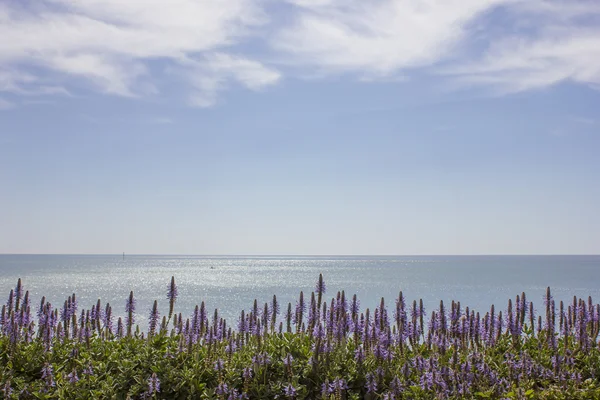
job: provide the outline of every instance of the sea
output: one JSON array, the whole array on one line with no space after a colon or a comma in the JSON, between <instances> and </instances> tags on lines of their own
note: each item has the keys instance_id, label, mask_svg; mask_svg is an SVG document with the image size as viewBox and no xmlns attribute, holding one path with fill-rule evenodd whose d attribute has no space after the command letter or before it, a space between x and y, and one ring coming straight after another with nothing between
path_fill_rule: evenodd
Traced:
<instances>
[{"instance_id":1,"label":"sea","mask_svg":"<svg viewBox=\"0 0 600 400\"><path fill-rule=\"evenodd\" d=\"M137 255L0 255L0 295L7 299L10 291L21 277L24 289L29 291L34 311L42 296L59 308L70 294L76 293L80 309L89 308L100 299L103 305L108 301L112 306L114 315L124 315L125 300L133 290L136 301L136 322L145 330L150 309L155 298L163 315L168 309L167 290L171 277L175 277L179 294L174 310L187 318L203 300L211 314L216 309L231 325L236 323L242 310L248 311L256 298L260 306L276 295L283 315L289 302L295 305L301 290L307 295L313 290L320 273L327 286L326 299L344 289L347 298L357 295L363 309L376 307L383 298L391 311L401 290L409 303L422 298L427 310L438 307L440 302L460 301L461 305L485 313L493 303L498 311L506 309L508 300L524 292L539 311L544 308L543 298L549 286L556 301L572 302L573 296L586 298L591 295L595 303L600 299L600 255L504 256L213 256Z\"/></svg>"}]
</instances>

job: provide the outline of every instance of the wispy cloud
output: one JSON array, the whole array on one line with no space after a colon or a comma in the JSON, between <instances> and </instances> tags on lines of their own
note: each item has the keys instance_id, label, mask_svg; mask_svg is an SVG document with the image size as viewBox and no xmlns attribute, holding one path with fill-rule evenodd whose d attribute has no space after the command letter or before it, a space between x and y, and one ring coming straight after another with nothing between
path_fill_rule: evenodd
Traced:
<instances>
[{"instance_id":1,"label":"wispy cloud","mask_svg":"<svg viewBox=\"0 0 600 400\"><path fill-rule=\"evenodd\" d=\"M370 1L350 0L291 0L298 10L292 25L283 28L273 40L274 47L291 55L295 62L313 66L333 73L354 72L368 76L388 76L396 74L405 69L430 66L451 55L467 36L469 23L500 4L513 3L513 0L446 0L442 1L420 0L403 1L391 0Z\"/></svg>"},{"instance_id":2,"label":"wispy cloud","mask_svg":"<svg viewBox=\"0 0 600 400\"><path fill-rule=\"evenodd\" d=\"M532 0L508 9L510 20L509 29L516 29L516 32L506 32L493 38L480 56L460 62L444 71L455 76L461 83L490 86L500 93L510 93L542 88L563 82L572 82L596 87L600 87L600 7L600 3L593 1L554 1Z\"/></svg>"},{"instance_id":3,"label":"wispy cloud","mask_svg":"<svg viewBox=\"0 0 600 400\"><path fill-rule=\"evenodd\" d=\"M321 79L342 74L363 82L382 79L400 81L408 79L415 72L432 74L460 85L490 87L504 94L547 87L563 81L600 87L600 3L595 0L288 0L284 4L263 0L173 0L167 3L161 0L41 0L37 2L0 2L0 91L29 96L77 93L83 89L133 98L160 95L165 79L180 78L186 83L188 102L194 106L209 107L218 103L222 92L235 84L254 91L279 83L284 74ZM243 46L253 40L253 47Z\"/></svg>"},{"instance_id":4,"label":"wispy cloud","mask_svg":"<svg viewBox=\"0 0 600 400\"><path fill-rule=\"evenodd\" d=\"M0 90L18 92L27 90L26 85L39 80L41 76L60 82L69 81L69 85L90 85L93 89L110 94L132 97L157 93L154 74L149 66L152 60L165 60L172 64L201 55L221 54L226 47L235 44L268 20L257 3L251 0L208 0L204 1L186 0L161 1L155 0L89 0L83 1L61 0L46 0L35 3L3 2L0 7L0 65L12 70L27 71L23 76L8 73L0 74ZM247 76L248 67L245 63L230 64L229 76L234 77L252 89L270 84L271 80L257 81L253 75ZM218 88L209 90L208 97L216 97ZM68 77L80 77L75 83ZM260 66L259 61L247 61Z\"/></svg>"},{"instance_id":5,"label":"wispy cloud","mask_svg":"<svg viewBox=\"0 0 600 400\"><path fill-rule=\"evenodd\" d=\"M186 60L184 67L175 72L185 78L195 90L190 95L189 100L190 104L200 107L211 107L217 102L217 95L220 91L225 89L230 82L234 82L252 90L257 90L275 83L280 79L281 75L277 70L269 68L258 62L241 57L223 53L213 53L200 60L194 59Z\"/></svg>"}]
</instances>

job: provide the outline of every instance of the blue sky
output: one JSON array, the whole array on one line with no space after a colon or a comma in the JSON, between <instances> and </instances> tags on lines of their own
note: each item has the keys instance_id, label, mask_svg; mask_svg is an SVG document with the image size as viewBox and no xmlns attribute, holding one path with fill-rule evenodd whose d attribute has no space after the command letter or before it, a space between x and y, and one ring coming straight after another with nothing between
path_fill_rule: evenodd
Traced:
<instances>
[{"instance_id":1,"label":"blue sky","mask_svg":"<svg viewBox=\"0 0 600 400\"><path fill-rule=\"evenodd\" d=\"M596 1L487 0L289 0L177 0L169 1L74 0L6 1L0 7L0 253L304 254L600 254L600 113L600 4Z\"/></svg>"}]
</instances>

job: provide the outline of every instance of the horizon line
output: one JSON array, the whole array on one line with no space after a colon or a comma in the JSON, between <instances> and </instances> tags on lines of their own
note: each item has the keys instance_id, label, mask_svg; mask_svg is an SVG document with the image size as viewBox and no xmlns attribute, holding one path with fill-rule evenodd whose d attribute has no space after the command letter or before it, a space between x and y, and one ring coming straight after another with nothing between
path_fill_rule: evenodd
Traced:
<instances>
[{"instance_id":1,"label":"horizon line","mask_svg":"<svg viewBox=\"0 0 600 400\"><path fill-rule=\"evenodd\" d=\"M466 257L489 256L600 256L600 254L590 253L509 253L504 254L496 253L447 254L299 254L285 253L245 254L241 253L237 254L204 254L182 253L128 253L124 252L116 253L4 253L0 252L0 256L40 256L44 255L53 256L121 256L124 254L126 256L167 256L222 257L433 257Z\"/></svg>"}]
</instances>

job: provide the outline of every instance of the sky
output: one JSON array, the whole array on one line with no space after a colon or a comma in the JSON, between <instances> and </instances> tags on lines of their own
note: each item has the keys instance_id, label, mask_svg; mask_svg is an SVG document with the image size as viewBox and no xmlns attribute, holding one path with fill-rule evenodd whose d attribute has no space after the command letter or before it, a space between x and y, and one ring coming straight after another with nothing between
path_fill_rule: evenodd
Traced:
<instances>
[{"instance_id":1,"label":"sky","mask_svg":"<svg viewBox=\"0 0 600 400\"><path fill-rule=\"evenodd\" d=\"M169 254L410 254L600 254L600 4L597 0L165 0L3 0L0 9L0 253Z\"/></svg>"}]
</instances>

